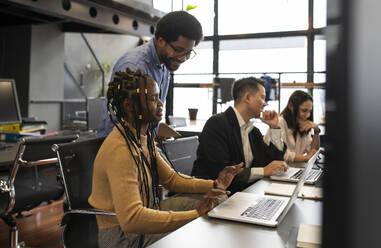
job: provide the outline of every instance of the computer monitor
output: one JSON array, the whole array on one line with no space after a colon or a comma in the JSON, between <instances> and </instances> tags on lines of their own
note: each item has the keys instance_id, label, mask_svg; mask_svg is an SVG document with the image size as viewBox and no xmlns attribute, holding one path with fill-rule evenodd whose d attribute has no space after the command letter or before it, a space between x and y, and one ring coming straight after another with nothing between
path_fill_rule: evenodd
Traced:
<instances>
[{"instance_id":1,"label":"computer monitor","mask_svg":"<svg viewBox=\"0 0 381 248\"><path fill-rule=\"evenodd\" d=\"M0 125L21 123L22 121L19 105L16 87L15 81L11 79L0 79Z\"/></svg>"}]
</instances>

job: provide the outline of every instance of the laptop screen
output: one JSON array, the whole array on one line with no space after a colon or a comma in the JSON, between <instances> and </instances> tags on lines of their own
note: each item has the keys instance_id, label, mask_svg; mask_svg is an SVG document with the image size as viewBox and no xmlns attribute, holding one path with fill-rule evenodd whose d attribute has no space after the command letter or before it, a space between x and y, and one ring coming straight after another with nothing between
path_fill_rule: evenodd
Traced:
<instances>
[{"instance_id":1,"label":"laptop screen","mask_svg":"<svg viewBox=\"0 0 381 248\"><path fill-rule=\"evenodd\" d=\"M282 213L278 219L278 222L281 222L287 213L288 211L294 203L305 182L306 178L308 174L311 170L320 152L320 150L319 150L308 160L307 165L307 166L304 170L299 181L298 182L295 188L290 200Z\"/></svg>"}]
</instances>

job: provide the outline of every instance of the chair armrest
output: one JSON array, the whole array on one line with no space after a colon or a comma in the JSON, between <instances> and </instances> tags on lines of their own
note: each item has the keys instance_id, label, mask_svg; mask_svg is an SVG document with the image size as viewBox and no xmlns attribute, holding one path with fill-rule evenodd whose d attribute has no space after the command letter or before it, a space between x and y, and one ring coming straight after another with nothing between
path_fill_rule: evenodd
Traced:
<instances>
[{"instance_id":1,"label":"chair armrest","mask_svg":"<svg viewBox=\"0 0 381 248\"><path fill-rule=\"evenodd\" d=\"M78 209L70 210L65 213L65 215L70 214L86 214L101 215L105 215L116 216L116 213L112 212L107 212L102 210L90 208L91 209Z\"/></svg>"},{"instance_id":2,"label":"chair armrest","mask_svg":"<svg viewBox=\"0 0 381 248\"><path fill-rule=\"evenodd\" d=\"M106 212L102 210L90 208L91 209L80 209L70 210L64 213L64 217L63 215L61 222L57 225L61 226L66 225L70 219L72 215L101 215L116 216L116 213L110 212Z\"/></svg>"}]
</instances>

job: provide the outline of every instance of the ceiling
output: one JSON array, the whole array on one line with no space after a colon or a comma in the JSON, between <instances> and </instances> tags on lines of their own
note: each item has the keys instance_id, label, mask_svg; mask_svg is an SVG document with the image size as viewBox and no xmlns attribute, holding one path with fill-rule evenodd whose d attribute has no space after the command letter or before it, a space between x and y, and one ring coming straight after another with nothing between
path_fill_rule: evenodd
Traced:
<instances>
[{"instance_id":1,"label":"ceiling","mask_svg":"<svg viewBox=\"0 0 381 248\"><path fill-rule=\"evenodd\" d=\"M155 24L164 13L155 9L148 5L134 0L4 0L0 2L0 26L8 26L32 24L33 25L58 23L63 32L85 32L129 34L139 36L153 36Z\"/></svg>"}]
</instances>

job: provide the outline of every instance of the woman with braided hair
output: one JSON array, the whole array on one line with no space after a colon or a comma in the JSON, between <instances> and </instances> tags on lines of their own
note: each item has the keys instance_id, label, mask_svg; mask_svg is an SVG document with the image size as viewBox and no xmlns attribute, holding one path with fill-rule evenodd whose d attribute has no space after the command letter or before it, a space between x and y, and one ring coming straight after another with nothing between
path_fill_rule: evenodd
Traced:
<instances>
[{"instance_id":1,"label":"woman with braided hair","mask_svg":"<svg viewBox=\"0 0 381 248\"><path fill-rule=\"evenodd\" d=\"M215 181L192 178L182 175L173 170L158 153L154 141L154 124L161 120L163 104L159 98L159 91L156 82L148 76L142 74L140 70L133 72L127 68L126 72L117 72L113 81L109 83L109 88L107 93L108 109L109 115L115 126L113 130L101 146L94 163L92 192L88 202L95 208L116 213L116 216L96 216L99 229L99 239L100 247L144 247L154 242L174 230L211 210L218 201L218 196L230 194L226 190L235 176L242 170L242 164L226 167ZM171 191L186 193L179 196L160 201L158 186L160 184Z\"/></svg>"}]
</instances>

